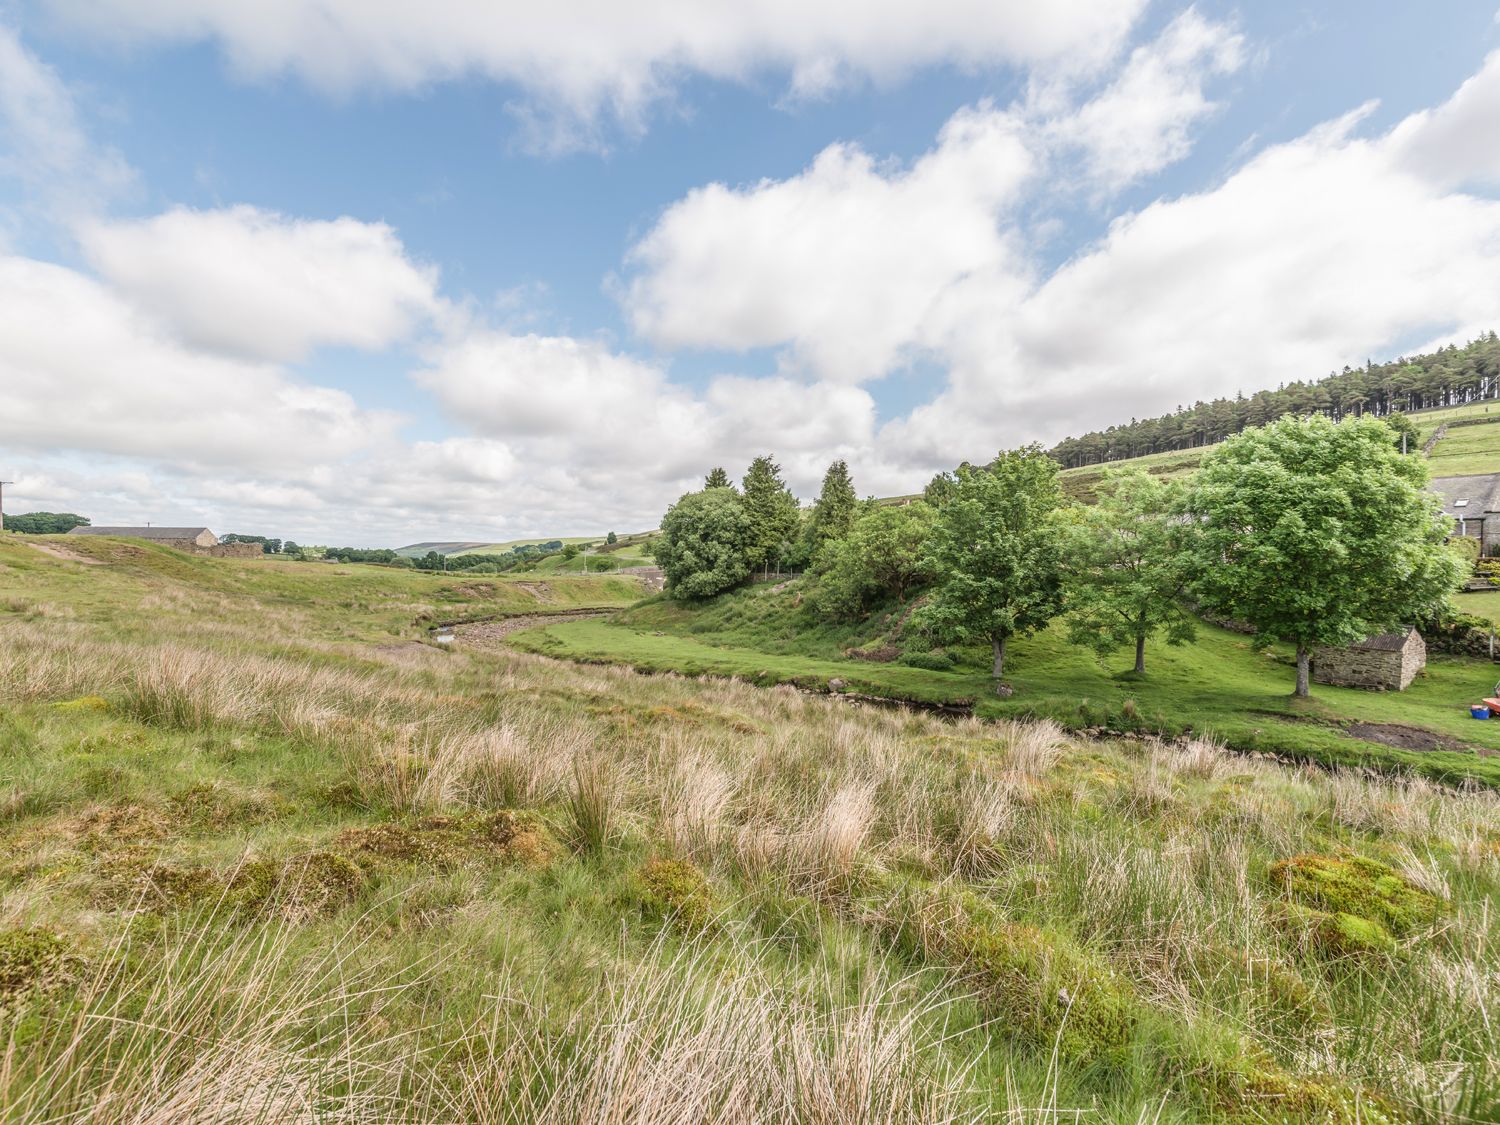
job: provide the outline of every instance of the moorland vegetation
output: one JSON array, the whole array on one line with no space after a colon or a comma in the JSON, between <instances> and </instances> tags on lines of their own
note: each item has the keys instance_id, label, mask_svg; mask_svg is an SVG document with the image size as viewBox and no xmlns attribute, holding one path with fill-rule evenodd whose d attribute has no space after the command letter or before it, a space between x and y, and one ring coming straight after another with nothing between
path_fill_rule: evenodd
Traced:
<instances>
[{"instance_id":1,"label":"moorland vegetation","mask_svg":"<svg viewBox=\"0 0 1500 1125\"><path fill-rule=\"evenodd\" d=\"M1492 793L1244 758L1206 740L1074 739L1055 724L945 720L923 712L861 708L820 694L560 662L504 649L450 651L425 642L430 622L550 605L619 606L640 594L627 578L536 579L426 575L382 567L198 558L143 544L7 539L0 546L0 1118L17 1124L230 1122L725 1123L1488 1121L1500 1113L1500 799ZM639 610L692 612L669 599Z\"/></svg>"}]
</instances>

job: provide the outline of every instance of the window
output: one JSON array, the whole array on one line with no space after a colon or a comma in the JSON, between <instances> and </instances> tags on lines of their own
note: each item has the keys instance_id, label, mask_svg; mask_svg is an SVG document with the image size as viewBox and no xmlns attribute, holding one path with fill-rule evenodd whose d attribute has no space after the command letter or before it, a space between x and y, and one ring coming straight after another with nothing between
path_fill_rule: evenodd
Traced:
<instances>
[{"instance_id":1,"label":"window","mask_svg":"<svg viewBox=\"0 0 1500 1125\"><path fill-rule=\"evenodd\" d=\"M1462 498L1454 501L1454 507L1459 508L1466 507L1469 503L1469 498Z\"/></svg>"}]
</instances>

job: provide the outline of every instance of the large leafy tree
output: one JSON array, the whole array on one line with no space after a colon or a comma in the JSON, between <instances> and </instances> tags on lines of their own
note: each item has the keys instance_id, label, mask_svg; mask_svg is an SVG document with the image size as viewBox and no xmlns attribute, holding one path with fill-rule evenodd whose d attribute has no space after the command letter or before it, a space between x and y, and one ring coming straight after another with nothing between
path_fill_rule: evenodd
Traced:
<instances>
[{"instance_id":1,"label":"large leafy tree","mask_svg":"<svg viewBox=\"0 0 1500 1125\"><path fill-rule=\"evenodd\" d=\"M63 534L78 526L88 526L90 522L89 518L70 513L35 512L16 515L4 515L4 530L28 534Z\"/></svg>"},{"instance_id":2,"label":"large leafy tree","mask_svg":"<svg viewBox=\"0 0 1500 1125\"><path fill-rule=\"evenodd\" d=\"M1192 548L1198 525L1184 517L1187 490L1182 483L1135 470L1108 473L1096 490L1097 503L1079 510L1065 537L1066 581L1070 639L1105 654L1134 644L1136 674L1145 674L1145 641L1159 632L1172 644L1183 644L1194 637L1194 619L1184 606L1184 596L1195 572Z\"/></svg>"},{"instance_id":3,"label":"large leafy tree","mask_svg":"<svg viewBox=\"0 0 1500 1125\"><path fill-rule=\"evenodd\" d=\"M814 506L809 524L809 534L812 554L816 555L817 551L830 541L845 538L854 524L859 503L847 464L844 460L837 460L830 465L824 476L819 496Z\"/></svg>"},{"instance_id":4,"label":"large leafy tree","mask_svg":"<svg viewBox=\"0 0 1500 1125\"><path fill-rule=\"evenodd\" d=\"M858 515L846 536L827 542L820 556L818 584L812 598L815 609L824 616L855 620L881 600L893 597L902 601L932 574L925 552L933 523L933 511L921 501L902 506L871 506Z\"/></svg>"},{"instance_id":5,"label":"large leafy tree","mask_svg":"<svg viewBox=\"0 0 1500 1125\"><path fill-rule=\"evenodd\" d=\"M654 555L665 576L667 593L678 599L700 599L717 595L745 581L751 573L752 526L742 499L732 488L715 488L685 495L663 516L660 535L654 540Z\"/></svg>"},{"instance_id":6,"label":"large leafy tree","mask_svg":"<svg viewBox=\"0 0 1500 1125\"><path fill-rule=\"evenodd\" d=\"M797 500L782 480L779 467L769 455L761 455L752 461L742 482L743 508L751 529L749 565L752 570L776 564L799 530L800 510Z\"/></svg>"},{"instance_id":7,"label":"large leafy tree","mask_svg":"<svg viewBox=\"0 0 1500 1125\"><path fill-rule=\"evenodd\" d=\"M1062 604L1061 543L1056 518L1060 502L1056 463L1037 445L1003 453L987 467L959 467L952 493L937 512L927 556L936 584L932 596L918 614L917 623L947 642L989 641L993 657L992 675L1000 689L1008 640L1041 629L1060 612Z\"/></svg>"},{"instance_id":8,"label":"large leafy tree","mask_svg":"<svg viewBox=\"0 0 1500 1125\"><path fill-rule=\"evenodd\" d=\"M1206 607L1253 626L1262 645L1279 638L1296 646L1296 695L1307 696L1311 650L1316 646L1347 644L1413 620L1445 602L1462 581L1463 563L1444 544L1448 531L1437 497L1427 489L1427 467L1421 458L1401 456L1387 424L1369 417L1338 422L1313 416L1285 419L1229 438L1207 457L1195 480L1189 509L1199 518L1199 594Z\"/></svg>"}]
</instances>

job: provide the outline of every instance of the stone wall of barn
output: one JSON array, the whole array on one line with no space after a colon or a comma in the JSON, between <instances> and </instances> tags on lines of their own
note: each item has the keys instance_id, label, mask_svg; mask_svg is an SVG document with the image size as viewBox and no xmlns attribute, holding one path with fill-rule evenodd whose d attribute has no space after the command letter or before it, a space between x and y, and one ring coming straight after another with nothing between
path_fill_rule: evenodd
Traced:
<instances>
[{"instance_id":1,"label":"stone wall of barn","mask_svg":"<svg viewBox=\"0 0 1500 1125\"><path fill-rule=\"evenodd\" d=\"M1404 690L1425 665L1426 647L1420 636L1411 635L1400 650L1376 650L1353 647L1347 648L1319 647L1313 654L1313 681L1324 684L1388 690Z\"/></svg>"},{"instance_id":2,"label":"stone wall of barn","mask_svg":"<svg viewBox=\"0 0 1500 1125\"><path fill-rule=\"evenodd\" d=\"M215 557L242 558L261 558L265 554L262 545L255 543L230 543L217 545L207 548L197 548L196 553L205 554Z\"/></svg>"}]
</instances>

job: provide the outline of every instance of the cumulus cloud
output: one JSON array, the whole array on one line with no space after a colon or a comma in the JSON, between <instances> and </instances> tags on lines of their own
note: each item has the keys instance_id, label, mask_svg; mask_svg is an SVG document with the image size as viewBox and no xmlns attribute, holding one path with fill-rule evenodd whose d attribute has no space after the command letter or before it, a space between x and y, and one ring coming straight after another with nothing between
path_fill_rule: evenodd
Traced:
<instances>
[{"instance_id":1,"label":"cumulus cloud","mask_svg":"<svg viewBox=\"0 0 1500 1125\"><path fill-rule=\"evenodd\" d=\"M71 95L54 71L25 49L13 29L0 24L0 176L21 182L32 202L50 217L65 220L87 213L130 185L135 173L117 152L93 145L80 118Z\"/></svg>"},{"instance_id":2,"label":"cumulus cloud","mask_svg":"<svg viewBox=\"0 0 1500 1125\"><path fill-rule=\"evenodd\" d=\"M290 72L317 86L336 91L370 84L403 90L470 74L521 86L535 105L579 124L605 110L627 125L638 126L647 107L689 74L742 82L763 73L784 74L796 94L819 93L849 80L891 81L918 68L941 64L976 67L1000 64L1041 65L1073 71L1095 68L1115 55L1146 0L1054 0L1048 4L994 3L989 0L932 0L923 4L826 0L811 5L793 0L665 0L628 4L567 0L546 4L438 0L422 5L374 4L356 0L269 0L249 6L237 0L52 0L49 8L65 22L100 37L130 40L215 41L240 72L253 77Z\"/></svg>"},{"instance_id":3,"label":"cumulus cloud","mask_svg":"<svg viewBox=\"0 0 1500 1125\"><path fill-rule=\"evenodd\" d=\"M1050 105L975 106L962 109L946 123L933 148L908 166L878 159L856 145L835 143L796 176L739 187L707 184L670 206L627 256L632 275L622 292L634 329L659 347L735 349L784 346L786 363L803 373L850 383L878 378L914 358L941 353L951 335L974 317L985 319L1024 300L1035 273L1021 228L1021 205L1085 179L1117 188L1186 155L1191 127L1213 109L1202 93L1204 81L1239 65L1241 36L1189 9L1127 60L1118 77L1083 106ZM1066 162L1081 152L1082 169Z\"/></svg>"},{"instance_id":4,"label":"cumulus cloud","mask_svg":"<svg viewBox=\"0 0 1500 1125\"><path fill-rule=\"evenodd\" d=\"M11 448L43 452L57 448L132 455L198 468L214 465L219 472L276 465L294 466L352 455L394 432L395 417L361 409L348 394L302 381L275 365L213 356L183 346L101 283L66 268L16 256L0 256L0 441Z\"/></svg>"},{"instance_id":5,"label":"cumulus cloud","mask_svg":"<svg viewBox=\"0 0 1500 1125\"><path fill-rule=\"evenodd\" d=\"M879 377L928 341L928 329L956 288L977 277L1003 289L1018 269L1016 247L996 223L1036 167L1016 114L986 104L959 112L945 126L934 149L907 168L882 164L855 145L836 145L824 150L804 173L785 181L764 181L739 191L718 183L696 190L670 208L629 256L637 271L625 298L635 329L659 346L744 349L790 343L795 362L825 377L850 382Z\"/></svg>"},{"instance_id":6,"label":"cumulus cloud","mask_svg":"<svg viewBox=\"0 0 1500 1125\"><path fill-rule=\"evenodd\" d=\"M1183 158L1191 149L1191 130L1216 108L1203 92L1207 80L1237 71L1243 60L1243 36L1223 24L1210 21L1191 8L1176 17L1156 40L1135 49L1117 77L1101 93L1074 114L1065 115L1052 126L1055 138L1084 150L1089 177L1106 189L1118 189Z\"/></svg>"},{"instance_id":7,"label":"cumulus cloud","mask_svg":"<svg viewBox=\"0 0 1500 1125\"><path fill-rule=\"evenodd\" d=\"M79 237L91 265L118 290L190 344L242 356L282 361L300 358L316 346L334 344L375 350L405 337L420 320L438 313L437 271L412 262L392 227L345 217L330 221L295 219L249 206L203 211L178 208L150 218L124 221L93 220L80 226Z\"/></svg>"},{"instance_id":8,"label":"cumulus cloud","mask_svg":"<svg viewBox=\"0 0 1500 1125\"><path fill-rule=\"evenodd\" d=\"M714 464L741 465L760 452L792 451L785 465L790 479L804 486L817 478L837 449L867 447L874 430L874 401L863 390L829 383L804 383L786 378L719 377L699 391L673 383L660 365L610 351L597 341L491 332L472 334L442 350L416 379L434 394L454 421L488 441L503 441L533 477L538 466L548 466L554 480L593 497L608 496L632 511L630 496L656 490L657 495L688 486Z\"/></svg>"},{"instance_id":9,"label":"cumulus cloud","mask_svg":"<svg viewBox=\"0 0 1500 1125\"><path fill-rule=\"evenodd\" d=\"M1479 73L1468 79L1446 103L1434 110L1415 113L1400 124L1392 133L1390 146L1407 168L1440 184L1455 185L1470 183L1500 185L1500 147L1494 140L1500 129L1500 50L1488 55Z\"/></svg>"}]
</instances>

